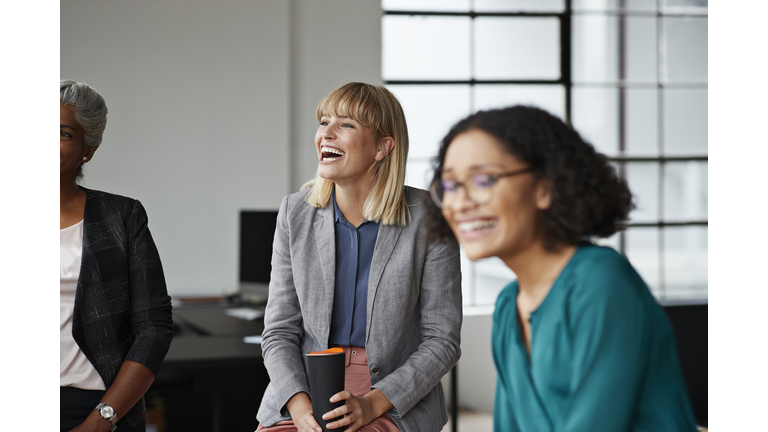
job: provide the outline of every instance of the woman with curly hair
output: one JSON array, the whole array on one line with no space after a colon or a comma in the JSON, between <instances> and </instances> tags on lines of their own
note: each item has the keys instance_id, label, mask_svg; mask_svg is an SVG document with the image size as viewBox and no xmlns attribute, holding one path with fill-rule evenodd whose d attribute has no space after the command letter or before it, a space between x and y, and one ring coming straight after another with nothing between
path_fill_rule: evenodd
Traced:
<instances>
[{"instance_id":1,"label":"woman with curly hair","mask_svg":"<svg viewBox=\"0 0 768 432\"><path fill-rule=\"evenodd\" d=\"M431 234L447 239L455 235L471 260L498 256L518 277L499 294L493 318L492 351L498 375L494 415L494 431L696 431L669 321L634 268L615 250L590 243L590 238L610 236L623 227L633 206L630 190L604 157L567 125L541 109L517 106L477 113L457 123L441 143L430 194L436 206L430 206Z\"/></svg>"}]
</instances>

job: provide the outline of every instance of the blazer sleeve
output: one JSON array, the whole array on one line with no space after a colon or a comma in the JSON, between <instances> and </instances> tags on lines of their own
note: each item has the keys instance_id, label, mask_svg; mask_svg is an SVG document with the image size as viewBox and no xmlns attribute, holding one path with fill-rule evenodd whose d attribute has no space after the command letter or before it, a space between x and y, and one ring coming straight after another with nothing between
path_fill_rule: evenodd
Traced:
<instances>
[{"instance_id":1,"label":"blazer sleeve","mask_svg":"<svg viewBox=\"0 0 768 432\"><path fill-rule=\"evenodd\" d=\"M129 290L130 299L128 323L134 339L125 359L142 364L156 375L168 350L173 337L172 309L170 296L168 295L162 266L158 252L147 225L148 221L145 210L139 201L134 200L127 221L127 248L129 271Z\"/></svg>"},{"instance_id":2,"label":"blazer sleeve","mask_svg":"<svg viewBox=\"0 0 768 432\"><path fill-rule=\"evenodd\" d=\"M265 326L262 336L262 352L265 365L270 377L281 412L284 417L290 416L285 405L292 396L302 391L309 394L308 383L302 359L301 344L304 335L301 309L294 283L290 247L290 228L288 222L288 197L283 198L278 214L275 235L273 244L272 267L268 299L264 320Z\"/></svg>"},{"instance_id":3,"label":"blazer sleeve","mask_svg":"<svg viewBox=\"0 0 768 432\"><path fill-rule=\"evenodd\" d=\"M395 407L395 416L401 417L409 411L435 387L446 373L456 364L461 355L460 342L460 331L463 317L462 308L461 277L459 247L457 241L452 239L433 242L428 246L421 279L420 296L420 328L421 342L417 349L404 364L376 383L372 388L378 388L390 401Z\"/></svg>"}]
</instances>

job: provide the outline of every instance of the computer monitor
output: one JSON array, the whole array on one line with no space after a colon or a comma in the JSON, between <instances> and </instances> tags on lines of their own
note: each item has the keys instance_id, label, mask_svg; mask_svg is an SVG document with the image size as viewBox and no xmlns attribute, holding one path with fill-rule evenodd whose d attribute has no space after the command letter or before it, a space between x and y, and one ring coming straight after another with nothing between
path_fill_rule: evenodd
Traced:
<instances>
[{"instance_id":1,"label":"computer monitor","mask_svg":"<svg viewBox=\"0 0 768 432\"><path fill-rule=\"evenodd\" d=\"M271 268L272 248L278 211L264 211L242 210L240 214L239 265L239 284L242 300L256 302L267 299Z\"/></svg>"}]
</instances>

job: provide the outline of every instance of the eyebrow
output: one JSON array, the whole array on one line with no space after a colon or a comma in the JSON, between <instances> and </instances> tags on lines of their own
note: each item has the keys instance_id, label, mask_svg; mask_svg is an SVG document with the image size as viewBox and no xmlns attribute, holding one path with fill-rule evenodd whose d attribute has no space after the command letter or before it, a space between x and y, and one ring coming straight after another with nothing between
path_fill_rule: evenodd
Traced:
<instances>
[{"instance_id":1,"label":"eyebrow","mask_svg":"<svg viewBox=\"0 0 768 432\"><path fill-rule=\"evenodd\" d=\"M62 124L60 124L60 128L65 128L73 130L71 131L75 131L77 130L73 127L68 125Z\"/></svg>"}]
</instances>

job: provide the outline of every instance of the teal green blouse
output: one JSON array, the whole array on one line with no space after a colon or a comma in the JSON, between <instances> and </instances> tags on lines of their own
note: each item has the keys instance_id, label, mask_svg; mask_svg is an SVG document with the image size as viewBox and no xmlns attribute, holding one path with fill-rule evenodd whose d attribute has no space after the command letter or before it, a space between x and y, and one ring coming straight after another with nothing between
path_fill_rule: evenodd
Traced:
<instances>
[{"instance_id":1,"label":"teal green blouse","mask_svg":"<svg viewBox=\"0 0 768 432\"><path fill-rule=\"evenodd\" d=\"M677 356L672 329L661 307L656 303L647 286L627 260L613 249L585 243L579 246L539 307L531 315L531 352L529 357L518 321L516 302L518 281L511 282L498 297L493 318L492 351L498 374L494 413L494 430L498 432L529 431L607 431L612 432L635 431L696 431L695 422Z\"/></svg>"}]
</instances>

